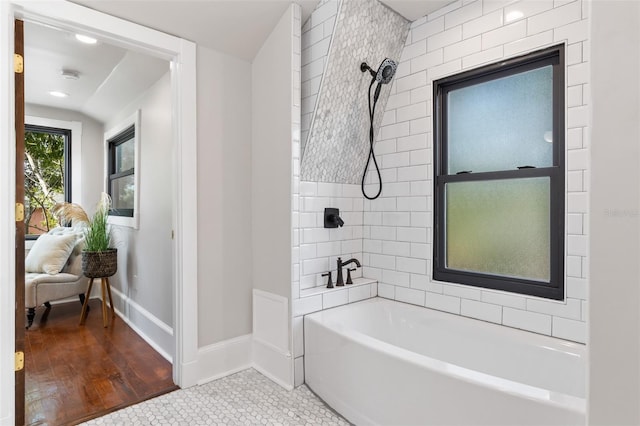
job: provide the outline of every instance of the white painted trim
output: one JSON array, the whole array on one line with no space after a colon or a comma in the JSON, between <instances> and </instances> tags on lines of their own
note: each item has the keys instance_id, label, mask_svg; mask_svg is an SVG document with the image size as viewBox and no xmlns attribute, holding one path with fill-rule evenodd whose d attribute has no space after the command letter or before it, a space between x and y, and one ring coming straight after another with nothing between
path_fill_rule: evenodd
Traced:
<instances>
[{"instance_id":1,"label":"white painted trim","mask_svg":"<svg viewBox=\"0 0 640 426\"><path fill-rule=\"evenodd\" d=\"M253 317L252 321L253 339L257 341L282 355L287 356L291 355L288 329L289 327L289 298L257 289L253 289Z\"/></svg>"},{"instance_id":2,"label":"white painted trim","mask_svg":"<svg viewBox=\"0 0 640 426\"><path fill-rule=\"evenodd\" d=\"M135 229L139 229L139 216L140 176L141 170L140 165L140 161L141 126L141 112L139 108L135 112L115 126L106 131L103 138L104 144L104 164L103 168L104 176L103 182L104 186L103 192L109 193L109 141L133 125L134 127L134 196L133 217L126 217L109 215L108 219L108 223L115 225L129 227Z\"/></svg>"},{"instance_id":3,"label":"white painted trim","mask_svg":"<svg viewBox=\"0 0 640 426\"><path fill-rule=\"evenodd\" d=\"M172 103L172 117L174 132L173 150L175 155L173 199L176 236L173 249L175 274L173 279L175 332L174 382L183 388L195 385L198 379L197 252L197 228L191 225L197 221L196 48L194 43L166 34L63 0L51 0L44 2L25 0L0 1L0 52L13 53L13 17L46 23L72 31L81 31L122 47L171 61ZM13 277L15 273L15 256L13 242L15 238L15 213L13 208L15 193L15 147L13 143L2 143L0 147L0 169L6 174L0 182L0 268L4 272L0 276L0 375L0 424L13 424L15 407L13 361L15 320L14 316L15 292ZM13 70L10 60L0 61L0 91L4 96L0 97L0 140L15 141L14 122L14 93Z\"/></svg>"},{"instance_id":4,"label":"white painted trim","mask_svg":"<svg viewBox=\"0 0 640 426\"><path fill-rule=\"evenodd\" d=\"M263 374L286 389L293 389L293 359L290 347L291 341L289 330L290 324L289 298L261 290L253 289L253 345L252 352L253 366Z\"/></svg>"},{"instance_id":5,"label":"white painted trim","mask_svg":"<svg viewBox=\"0 0 640 426\"><path fill-rule=\"evenodd\" d=\"M198 271L197 249L198 229L192 224L197 223L198 210L197 205L197 142L196 99L197 95L196 80L196 47L194 43L180 39L179 52L179 59L171 63L171 76L173 96L172 101L172 112L174 139L180 143L174 143L175 155L173 199L174 219L174 227L176 231L174 263L174 312L176 336L176 349L174 367L174 382L183 388L197 384L197 377L190 375L181 376L183 368L191 371L197 371L198 353L198 299L197 295Z\"/></svg>"},{"instance_id":6,"label":"white painted trim","mask_svg":"<svg viewBox=\"0 0 640 426\"><path fill-rule=\"evenodd\" d=\"M173 329L137 303L114 287L111 287L112 293L114 297L114 307L120 318L124 321L142 338L170 363L173 363L173 356L163 348L161 344L155 340L162 340L166 342L172 342L174 337ZM145 324L137 323L133 317L144 318ZM124 305L123 310L117 308ZM120 299L120 303L118 303L117 299Z\"/></svg>"},{"instance_id":7,"label":"white painted trim","mask_svg":"<svg viewBox=\"0 0 640 426\"><path fill-rule=\"evenodd\" d=\"M252 335L248 334L206 346L200 349L198 355L199 377L198 384L200 385L229 375L246 369L252 366L251 355L252 357Z\"/></svg>"},{"instance_id":8,"label":"white painted trim","mask_svg":"<svg viewBox=\"0 0 640 426\"><path fill-rule=\"evenodd\" d=\"M253 367L271 380L288 390L292 390L294 386L293 370L292 366L293 362L293 358L291 354L285 354L277 350L271 345L266 345L258 340L253 339Z\"/></svg>"},{"instance_id":9,"label":"white painted trim","mask_svg":"<svg viewBox=\"0 0 640 426\"><path fill-rule=\"evenodd\" d=\"M82 123L78 121L69 121L53 119L44 117L30 116L25 116L25 124L27 124L71 130L71 171L72 175L71 182L71 201L80 205L84 205L82 198L82 149Z\"/></svg>"}]
</instances>

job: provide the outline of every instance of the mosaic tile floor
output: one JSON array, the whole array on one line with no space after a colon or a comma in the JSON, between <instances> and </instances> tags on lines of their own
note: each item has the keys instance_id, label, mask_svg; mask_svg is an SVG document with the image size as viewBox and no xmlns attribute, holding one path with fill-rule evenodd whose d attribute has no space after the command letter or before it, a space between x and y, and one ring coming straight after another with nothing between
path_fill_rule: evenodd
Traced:
<instances>
[{"instance_id":1,"label":"mosaic tile floor","mask_svg":"<svg viewBox=\"0 0 640 426\"><path fill-rule=\"evenodd\" d=\"M304 385L289 392L253 369L249 369L206 384L172 392L164 395L87 422L83 425L267 425L349 425L349 423L328 407Z\"/></svg>"}]
</instances>

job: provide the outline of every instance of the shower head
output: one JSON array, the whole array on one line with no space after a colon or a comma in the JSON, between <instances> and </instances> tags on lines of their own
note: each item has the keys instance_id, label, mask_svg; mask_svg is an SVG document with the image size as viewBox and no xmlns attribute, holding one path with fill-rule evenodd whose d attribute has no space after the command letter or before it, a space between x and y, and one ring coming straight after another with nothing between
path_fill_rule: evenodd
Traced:
<instances>
[{"instance_id":1,"label":"shower head","mask_svg":"<svg viewBox=\"0 0 640 426\"><path fill-rule=\"evenodd\" d=\"M391 80L395 74L397 67L397 63L391 59L386 58L380 65L376 74L376 80L381 84L388 84Z\"/></svg>"},{"instance_id":2,"label":"shower head","mask_svg":"<svg viewBox=\"0 0 640 426\"><path fill-rule=\"evenodd\" d=\"M368 66L365 62L361 63L360 69L363 72L369 71L373 78L381 84L388 84L391 80L395 73L397 68L397 64L393 59L385 58L379 67L377 71L375 71Z\"/></svg>"}]
</instances>

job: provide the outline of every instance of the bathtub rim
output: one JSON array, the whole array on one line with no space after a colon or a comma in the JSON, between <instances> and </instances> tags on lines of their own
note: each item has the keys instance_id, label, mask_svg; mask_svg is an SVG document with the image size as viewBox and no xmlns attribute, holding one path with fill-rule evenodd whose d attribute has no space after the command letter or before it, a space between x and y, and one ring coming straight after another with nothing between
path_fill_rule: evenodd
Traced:
<instances>
[{"instance_id":1,"label":"bathtub rim","mask_svg":"<svg viewBox=\"0 0 640 426\"><path fill-rule=\"evenodd\" d=\"M369 347L395 359L401 359L419 367L428 369L436 374L451 376L464 382L492 390L498 390L520 398L536 401L556 407L570 410L578 414L586 415L586 398L555 391L547 390L539 387L492 375L433 358L389 343L348 327L341 323L328 321L323 322L320 318L327 315L331 315L331 311L345 310L355 305L373 304L378 303L400 304L418 308L422 308L452 318L459 318L471 321L479 321L487 325L496 326L500 325L457 315L446 312L379 297L373 298L304 315L305 341L307 337L306 326L308 320L320 325L331 333L337 334L357 344ZM584 345L574 342L542 335L519 329L510 329L517 333L521 332L556 340L573 348L579 348ZM325 325L330 322L331 327ZM305 359L307 351L305 346Z\"/></svg>"}]
</instances>

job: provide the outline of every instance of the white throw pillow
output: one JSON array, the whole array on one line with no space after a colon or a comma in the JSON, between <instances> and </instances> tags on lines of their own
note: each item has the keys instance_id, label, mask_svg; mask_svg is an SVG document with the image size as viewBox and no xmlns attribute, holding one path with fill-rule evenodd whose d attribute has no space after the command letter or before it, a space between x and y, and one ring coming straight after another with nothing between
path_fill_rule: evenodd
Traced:
<instances>
[{"instance_id":1,"label":"white throw pillow","mask_svg":"<svg viewBox=\"0 0 640 426\"><path fill-rule=\"evenodd\" d=\"M36 241L25 260L25 272L44 273L52 275L58 274L64 267L70 255L73 250L78 236L73 234L65 235L58 235L42 234Z\"/></svg>"}]
</instances>

